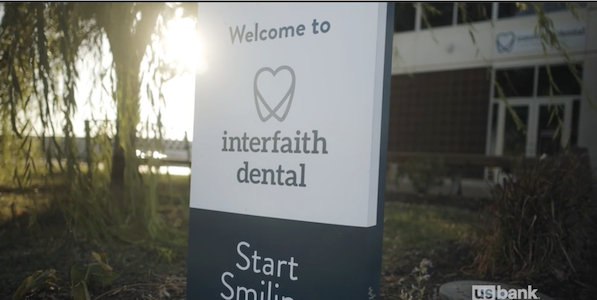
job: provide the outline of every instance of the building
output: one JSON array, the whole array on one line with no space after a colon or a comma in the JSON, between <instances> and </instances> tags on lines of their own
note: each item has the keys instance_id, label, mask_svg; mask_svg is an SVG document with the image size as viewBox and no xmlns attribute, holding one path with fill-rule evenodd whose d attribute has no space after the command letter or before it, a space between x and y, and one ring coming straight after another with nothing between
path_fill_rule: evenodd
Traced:
<instances>
[{"instance_id":1,"label":"building","mask_svg":"<svg viewBox=\"0 0 597 300\"><path fill-rule=\"evenodd\" d=\"M442 15L428 15L425 22L421 4L409 3L396 3L395 29L393 47L390 121L388 150L399 152L460 153L494 155L525 155L531 157L552 153L567 144L588 148L593 167L597 167L597 3L579 3L578 19L567 9L565 3L544 3L545 15L552 19L560 42L566 49L584 86L583 90L561 52L549 48L544 54L541 40L533 34L539 18L531 7L517 7L515 3L462 3L440 2L432 4ZM517 122L508 111L506 103L500 99L498 85L526 128L525 133L517 130ZM550 83L546 67L548 63L558 89L550 97ZM473 169L466 173L469 177L486 178L490 172ZM558 122L549 116L558 116L564 129L557 133L557 140L553 138ZM464 16L471 24L462 21Z\"/></svg>"}]
</instances>

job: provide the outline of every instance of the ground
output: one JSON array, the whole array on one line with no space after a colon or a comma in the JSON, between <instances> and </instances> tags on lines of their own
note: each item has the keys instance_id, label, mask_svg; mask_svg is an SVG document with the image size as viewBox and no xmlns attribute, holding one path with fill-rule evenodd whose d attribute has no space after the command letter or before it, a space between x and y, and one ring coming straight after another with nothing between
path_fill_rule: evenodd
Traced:
<instances>
[{"instance_id":1,"label":"ground","mask_svg":"<svg viewBox=\"0 0 597 300\"><path fill-rule=\"evenodd\" d=\"M70 299L69 278L71 264L89 262L91 251L106 252L110 266L121 276L110 285L89 287L90 299L96 300L103 299L185 299L186 275L186 244L175 247L142 247L116 240L103 243L81 240L74 243L67 243L64 220L59 213L48 213L37 218L36 225L31 226L24 220L10 221L0 226L0 299L10 299L25 278L38 270L56 269L55 286L47 286L36 291L27 299ZM470 242L480 232L479 211L485 199L469 199L446 196L429 196L423 197L405 194L388 194L385 210L381 291L380 300L403 299L400 293L411 291L416 282L411 272L424 259L429 259L432 265L428 270L429 278L421 283L425 288L424 299L437 299L437 290L441 284L451 281L465 279L501 280L508 283L507 278L479 278L468 272L475 254ZM545 283L538 283L539 291L558 299L579 299L572 288L562 284L555 287ZM163 209L165 218L177 219L181 215ZM182 231L186 231L185 223L177 222L176 226Z\"/></svg>"}]
</instances>

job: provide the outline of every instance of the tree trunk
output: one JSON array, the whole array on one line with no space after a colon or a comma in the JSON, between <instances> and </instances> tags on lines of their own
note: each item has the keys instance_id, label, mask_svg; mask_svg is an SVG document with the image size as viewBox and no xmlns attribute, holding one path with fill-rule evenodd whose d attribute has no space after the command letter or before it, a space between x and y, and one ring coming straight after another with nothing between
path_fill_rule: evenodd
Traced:
<instances>
[{"instance_id":1,"label":"tree trunk","mask_svg":"<svg viewBox=\"0 0 597 300\"><path fill-rule=\"evenodd\" d=\"M129 44L126 40L131 38L127 33L106 30L112 51L116 76L116 91L115 98L117 109L116 132L112 157L112 164L110 188L115 198L125 202L125 208L129 203L134 210L135 201L131 197L138 192L139 186L135 180L140 177L138 173L138 167L135 150L136 127L139 121L139 112L140 82L139 78L141 58L134 52L128 49Z\"/></svg>"},{"instance_id":2,"label":"tree trunk","mask_svg":"<svg viewBox=\"0 0 597 300\"><path fill-rule=\"evenodd\" d=\"M112 159L111 181L110 185L115 197L132 201L133 209L135 204L134 199L130 199L143 186L139 186L141 178L139 173L135 147L136 127L139 121L139 106L141 82L139 77L141 63L147 46L151 43L151 39L159 13L164 9L164 3L111 3L107 5L102 5L105 11L96 15L96 19L105 31L110 46L116 72L116 81L117 91L115 99L117 104L117 126ZM137 14L130 11L140 11L141 20L137 20ZM134 26L135 30L129 30Z\"/></svg>"},{"instance_id":3,"label":"tree trunk","mask_svg":"<svg viewBox=\"0 0 597 300\"><path fill-rule=\"evenodd\" d=\"M136 156L136 149L135 145L136 133L136 129L139 119L139 92L140 88L139 73L139 66L128 64L124 64L116 67L117 81L117 110L116 133L112 160L111 181L110 186L115 197L124 200L125 195L131 195L129 188L134 188L135 184L132 182L127 182L127 172L137 173L132 177L140 178ZM132 169L128 172L126 168Z\"/></svg>"}]
</instances>

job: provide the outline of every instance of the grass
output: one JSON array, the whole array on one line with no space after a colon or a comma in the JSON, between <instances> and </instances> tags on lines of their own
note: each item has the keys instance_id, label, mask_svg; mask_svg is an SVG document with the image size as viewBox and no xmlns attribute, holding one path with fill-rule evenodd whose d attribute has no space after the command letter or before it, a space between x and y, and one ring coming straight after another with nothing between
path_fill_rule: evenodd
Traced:
<instances>
[{"instance_id":1,"label":"grass","mask_svg":"<svg viewBox=\"0 0 597 300\"><path fill-rule=\"evenodd\" d=\"M427 252L450 242L464 241L472 238L480 231L479 219L477 214L467 210L443 206L411 204L396 202L387 202L385 208L383 248L383 261L384 269L391 269L405 260L408 252Z\"/></svg>"},{"instance_id":2,"label":"grass","mask_svg":"<svg viewBox=\"0 0 597 300\"><path fill-rule=\"evenodd\" d=\"M17 185L7 173L6 170L2 173L4 180L0 181L0 225L5 223L11 221L13 217L18 217L25 213L35 217L35 215L44 213L50 206L50 200L51 196L49 191L53 189L60 190L68 183L64 174L56 173L46 186L44 178L45 174L42 168L38 168L42 172L32 174L32 180L31 184L19 189ZM170 210L169 206L176 205L183 205L188 206L190 192L189 181L189 176L178 175L158 174L157 186L158 197L161 203ZM148 178L149 174L143 174L144 179Z\"/></svg>"},{"instance_id":3,"label":"grass","mask_svg":"<svg viewBox=\"0 0 597 300\"><path fill-rule=\"evenodd\" d=\"M10 270L10 272L0 272L0 299L9 299L23 279L37 270L55 269L62 285L67 286L71 264L88 261L91 251L106 252L110 263L118 273L122 275L115 285L146 281L149 273L185 275L186 271L186 244L174 245L162 245L158 243L135 245L116 239L100 243L84 238L69 242L64 218L57 207L47 207L51 204L48 186L43 186L46 191L31 189L0 194L0 240L0 270ZM185 235L187 231L187 226L189 195L189 176L158 175L157 185L159 214L169 227ZM53 188L60 190L64 188L66 183L64 176L56 175ZM18 227L13 224L2 224L12 220L14 212L17 218L23 215L30 221L19 221ZM135 236L135 226L121 229L124 236ZM30 217L38 218L37 225L32 223ZM148 175L143 174L145 182L149 182ZM12 186L3 185L7 188Z\"/></svg>"},{"instance_id":4,"label":"grass","mask_svg":"<svg viewBox=\"0 0 597 300\"><path fill-rule=\"evenodd\" d=\"M141 247L116 240L104 243L98 243L88 240L80 240L71 245L67 245L65 222L59 214L51 218L40 218L38 225L27 228L27 223L19 228L9 227L3 229L0 221L0 237L5 243L0 244L0 265L12 272L0 272L0 298L9 297L24 278L37 270L56 269L61 280L68 280L69 267L72 263L86 261L91 251L106 252L112 266L123 277L113 284L118 286L147 281L148 273L171 274L182 278L186 276L186 263L187 249L186 244L174 245L165 245L155 244L150 247ZM478 229L478 216L469 210L442 206L396 202L387 202L385 208L383 250L383 269L391 272L402 266L412 264L413 257L422 255L442 247L447 243L466 240L474 236ZM158 175L157 185L158 209L161 216L171 228L186 235L190 191L189 186L189 176ZM12 213L5 204L18 203L16 207L26 212L36 211L41 217L45 216L40 204L49 202L46 193L32 189L24 193L4 194L0 196L0 220L9 221ZM65 182L64 179L55 178L56 188Z\"/></svg>"}]
</instances>

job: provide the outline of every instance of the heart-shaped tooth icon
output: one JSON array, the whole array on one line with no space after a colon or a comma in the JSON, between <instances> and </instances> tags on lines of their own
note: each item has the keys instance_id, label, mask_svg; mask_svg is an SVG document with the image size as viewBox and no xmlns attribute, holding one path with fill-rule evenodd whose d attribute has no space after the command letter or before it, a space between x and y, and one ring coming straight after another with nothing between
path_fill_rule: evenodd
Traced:
<instances>
[{"instance_id":1,"label":"heart-shaped tooth icon","mask_svg":"<svg viewBox=\"0 0 597 300\"><path fill-rule=\"evenodd\" d=\"M268 67L264 67L258 70L254 78L254 93L256 109L260 119L265 122L272 117L281 122L285 120L289 112L294 95L295 85L295 74L293 69L288 66L281 66L274 70ZM277 112L281 110L284 112L281 116Z\"/></svg>"},{"instance_id":2,"label":"heart-shaped tooth icon","mask_svg":"<svg viewBox=\"0 0 597 300\"><path fill-rule=\"evenodd\" d=\"M499 53L507 52L511 51L514 45L515 39L515 35L513 32L509 31L510 32L505 32L499 33L496 37L496 43L497 49Z\"/></svg>"}]
</instances>

